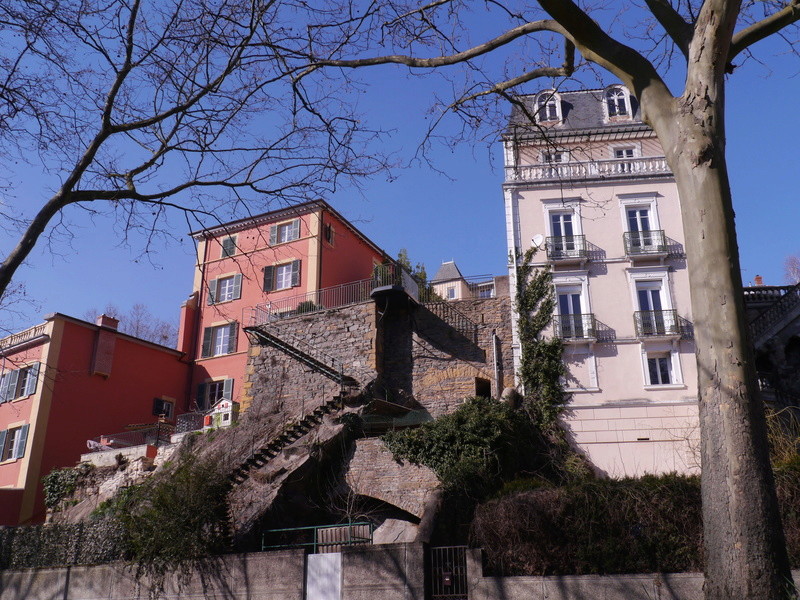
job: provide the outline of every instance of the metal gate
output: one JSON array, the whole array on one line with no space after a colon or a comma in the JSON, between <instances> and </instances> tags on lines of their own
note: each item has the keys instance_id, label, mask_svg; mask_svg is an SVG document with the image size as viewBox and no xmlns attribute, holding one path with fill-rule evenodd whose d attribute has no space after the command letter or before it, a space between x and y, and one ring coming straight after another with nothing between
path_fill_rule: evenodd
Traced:
<instances>
[{"instance_id":1,"label":"metal gate","mask_svg":"<svg viewBox=\"0 0 800 600\"><path fill-rule=\"evenodd\" d=\"M431 547L430 552L431 557L430 566L432 600L468 600L466 556L467 546L451 546L449 547Z\"/></svg>"}]
</instances>

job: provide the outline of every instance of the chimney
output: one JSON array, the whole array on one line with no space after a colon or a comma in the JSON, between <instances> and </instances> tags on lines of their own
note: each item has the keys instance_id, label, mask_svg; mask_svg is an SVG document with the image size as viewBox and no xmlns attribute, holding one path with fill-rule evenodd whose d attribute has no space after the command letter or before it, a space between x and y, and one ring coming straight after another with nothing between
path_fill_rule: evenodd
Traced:
<instances>
[{"instance_id":1,"label":"chimney","mask_svg":"<svg viewBox=\"0 0 800 600\"><path fill-rule=\"evenodd\" d=\"M96 318L96 325L101 327L105 327L116 331L118 327L119 320L113 317L109 316L105 314L102 314Z\"/></svg>"},{"instance_id":2,"label":"chimney","mask_svg":"<svg viewBox=\"0 0 800 600\"><path fill-rule=\"evenodd\" d=\"M762 286L764 285L763 281L763 277L760 275L756 275L754 279L754 282L755 286Z\"/></svg>"}]
</instances>

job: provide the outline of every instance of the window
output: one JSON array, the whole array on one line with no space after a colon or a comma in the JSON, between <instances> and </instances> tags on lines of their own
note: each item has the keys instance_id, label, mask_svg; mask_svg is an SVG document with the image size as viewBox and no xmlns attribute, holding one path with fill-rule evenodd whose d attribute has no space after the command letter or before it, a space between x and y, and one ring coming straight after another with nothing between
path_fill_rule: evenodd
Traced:
<instances>
[{"instance_id":1,"label":"window","mask_svg":"<svg viewBox=\"0 0 800 600\"><path fill-rule=\"evenodd\" d=\"M614 117L627 116L630 114L628 97L626 90L620 86L616 86L607 90L605 94L605 99L608 117Z\"/></svg>"},{"instance_id":2,"label":"window","mask_svg":"<svg viewBox=\"0 0 800 600\"><path fill-rule=\"evenodd\" d=\"M223 325L204 328L204 332L201 356L203 358L232 353L236 351L238 326L236 322Z\"/></svg>"},{"instance_id":3,"label":"window","mask_svg":"<svg viewBox=\"0 0 800 600\"><path fill-rule=\"evenodd\" d=\"M553 240L551 242L552 247L551 251L558 254L571 252L575 250L575 238L573 224L573 216L572 212L550 212L550 223Z\"/></svg>"},{"instance_id":4,"label":"window","mask_svg":"<svg viewBox=\"0 0 800 600\"><path fill-rule=\"evenodd\" d=\"M27 424L20 427L0 431L0 461L5 461L24 457L29 426Z\"/></svg>"},{"instance_id":5,"label":"window","mask_svg":"<svg viewBox=\"0 0 800 600\"><path fill-rule=\"evenodd\" d=\"M635 158L635 148L631 147L626 147L622 148L614 148L614 158L618 159Z\"/></svg>"},{"instance_id":6,"label":"window","mask_svg":"<svg viewBox=\"0 0 800 600\"><path fill-rule=\"evenodd\" d=\"M267 292L274 291L300 286L300 274L301 260L296 260L289 263L278 265L268 266L264 268L263 291Z\"/></svg>"},{"instance_id":7,"label":"window","mask_svg":"<svg viewBox=\"0 0 800 600\"><path fill-rule=\"evenodd\" d=\"M569 153L565 151L552 151L548 152L542 152L542 162L547 163L565 163L569 161Z\"/></svg>"},{"instance_id":8,"label":"window","mask_svg":"<svg viewBox=\"0 0 800 600\"><path fill-rule=\"evenodd\" d=\"M166 420L171 420L173 415L174 407L174 402L163 398L154 398L153 403L153 408L152 415L159 417L163 416Z\"/></svg>"},{"instance_id":9,"label":"window","mask_svg":"<svg viewBox=\"0 0 800 600\"><path fill-rule=\"evenodd\" d=\"M210 408L223 398L230 400L232 399L233 379L224 379L199 384L198 389L196 402L199 410L205 410Z\"/></svg>"},{"instance_id":10,"label":"window","mask_svg":"<svg viewBox=\"0 0 800 600\"><path fill-rule=\"evenodd\" d=\"M270 227L270 245L273 245L285 243L298 239L300 236L300 219L295 219L295 220L284 223L274 225Z\"/></svg>"},{"instance_id":11,"label":"window","mask_svg":"<svg viewBox=\"0 0 800 600\"><path fill-rule=\"evenodd\" d=\"M335 231L332 224L329 223L324 225L323 232L325 241L332 246L334 245Z\"/></svg>"},{"instance_id":12,"label":"window","mask_svg":"<svg viewBox=\"0 0 800 600\"><path fill-rule=\"evenodd\" d=\"M494 286L492 283L491 285L481 286L478 289L478 298L484 299L485 298L494 298Z\"/></svg>"},{"instance_id":13,"label":"window","mask_svg":"<svg viewBox=\"0 0 800 600\"><path fill-rule=\"evenodd\" d=\"M452 300L456 298L456 288L454 287L448 287L447 290L447 298L448 300Z\"/></svg>"},{"instance_id":14,"label":"window","mask_svg":"<svg viewBox=\"0 0 800 600\"><path fill-rule=\"evenodd\" d=\"M221 258L229 257L234 255L236 251L236 236L228 236L222 240L222 244Z\"/></svg>"},{"instance_id":15,"label":"window","mask_svg":"<svg viewBox=\"0 0 800 600\"><path fill-rule=\"evenodd\" d=\"M211 280L208 285L207 305L211 305L238 299L241 297L241 288L242 274L236 274L232 276Z\"/></svg>"},{"instance_id":16,"label":"window","mask_svg":"<svg viewBox=\"0 0 800 600\"><path fill-rule=\"evenodd\" d=\"M552 90L541 93L538 97L536 104L536 114L538 122L552 122L561 120L560 97Z\"/></svg>"},{"instance_id":17,"label":"window","mask_svg":"<svg viewBox=\"0 0 800 600\"><path fill-rule=\"evenodd\" d=\"M563 338L584 338L584 329L582 303L582 286L558 286L556 292L557 300L559 331L559 336Z\"/></svg>"},{"instance_id":18,"label":"window","mask_svg":"<svg viewBox=\"0 0 800 600\"><path fill-rule=\"evenodd\" d=\"M19 369L8 371L0 377L0 403L7 402L36 393L40 363L37 362L32 365Z\"/></svg>"},{"instance_id":19,"label":"window","mask_svg":"<svg viewBox=\"0 0 800 600\"><path fill-rule=\"evenodd\" d=\"M649 385L668 385L672 383L672 376L671 357L669 353L654 353L647 355L648 377L648 381Z\"/></svg>"}]
</instances>

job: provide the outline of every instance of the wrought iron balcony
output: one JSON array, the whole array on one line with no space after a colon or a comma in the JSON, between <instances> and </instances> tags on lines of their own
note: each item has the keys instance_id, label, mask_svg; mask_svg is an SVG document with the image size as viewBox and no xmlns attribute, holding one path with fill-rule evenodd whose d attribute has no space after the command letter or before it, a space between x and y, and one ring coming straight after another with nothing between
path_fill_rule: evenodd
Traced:
<instances>
[{"instance_id":1,"label":"wrought iron balcony","mask_svg":"<svg viewBox=\"0 0 800 600\"><path fill-rule=\"evenodd\" d=\"M547 237L546 242L546 250L548 259L554 261L585 260L588 256L586 240L584 235L572 235L570 236L557 236Z\"/></svg>"},{"instance_id":2,"label":"wrought iron balcony","mask_svg":"<svg viewBox=\"0 0 800 600\"><path fill-rule=\"evenodd\" d=\"M559 315L554 318L555 335L566 341L570 340L575 341L596 339L596 321L593 313L586 313L584 314L571 314Z\"/></svg>"},{"instance_id":3,"label":"wrought iron balcony","mask_svg":"<svg viewBox=\"0 0 800 600\"><path fill-rule=\"evenodd\" d=\"M596 179L607 179L637 177L649 177L659 175L670 175L671 173L664 157L641 157L581 162L551 163L506 167L506 182L546 181L547 180L572 181Z\"/></svg>"},{"instance_id":4,"label":"wrought iron balcony","mask_svg":"<svg viewBox=\"0 0 800 600\"><path fill-rule=\"evenodd\" d=\"M648 230L650 231L626 232L623 235L626 255L630 257L639 257L664 256L668 254L668 250L667 239L663 230Z\"/></svg>"},{"instance_id":5,"label":"wrought iron balcony","mask_svg":"<svg viewBox=\"0 0 800 600\"><path fill-rule=\"evenodd\" d=\"M676 310L656 310L654 311L638 311L634 313L635 328L637 337L641 338L658 337L669 337L682 335L678 316Z\"/></svg>"}]
</instances>

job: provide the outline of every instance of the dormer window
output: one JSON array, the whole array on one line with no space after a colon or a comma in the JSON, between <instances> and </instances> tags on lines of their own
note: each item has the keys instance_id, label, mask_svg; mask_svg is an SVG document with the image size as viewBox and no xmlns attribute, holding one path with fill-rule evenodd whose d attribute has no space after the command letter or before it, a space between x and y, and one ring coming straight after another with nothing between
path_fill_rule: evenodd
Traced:
<instances>
[{"instance_id":1,"label":"dormer window","mask_svg":"<svg viewBox=\"0 0 800 600\"><path fill-rule=\"evenodd\" d=\"M560 98L555 91L551 90L543 92L538 96L536 105L537 107L537 122L556 122L561 120L561 115Z\"/></svg>"},{"instance_id":2,"label":"dormer window","mask_svg":"<svg viewBox=\"0 0 800 600\"><path fill-rule=\"evenodd\" d=\"M605 95L605 104L608 118L617 117L629 117L631 113L631 108L629 94L625 88L621 86L615 86L606 90Z\"/></svg>"}]
</instances>

